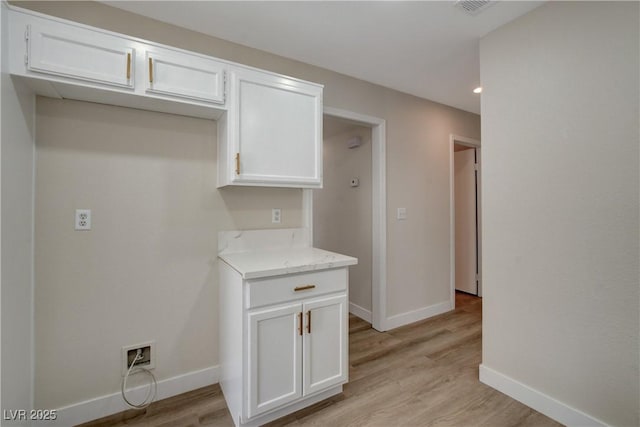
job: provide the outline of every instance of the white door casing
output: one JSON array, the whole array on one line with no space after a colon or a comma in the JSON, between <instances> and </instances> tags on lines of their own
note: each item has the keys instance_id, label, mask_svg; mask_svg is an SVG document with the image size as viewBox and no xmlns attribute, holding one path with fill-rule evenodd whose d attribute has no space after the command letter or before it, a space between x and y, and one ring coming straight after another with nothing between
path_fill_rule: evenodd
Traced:
<instances>
[{"instance_id":1,"label":"white door casing","mask_svg":"<svg viewBox=\"0 0 640 427\"><path fill-rule=\"evenodd\" d=\"M370 127L372 134L372 246L372 308L371 319L372 327L381 332L389 329L386 311L387 298L386 293L387 222L386 215L386 121L383 119L333 107L324 107L324 115L345 119L361 126ZM303 190L303 226L309 228L311 241L313 241L313 196L310 190Z\"/></svg>"}]
</instances>

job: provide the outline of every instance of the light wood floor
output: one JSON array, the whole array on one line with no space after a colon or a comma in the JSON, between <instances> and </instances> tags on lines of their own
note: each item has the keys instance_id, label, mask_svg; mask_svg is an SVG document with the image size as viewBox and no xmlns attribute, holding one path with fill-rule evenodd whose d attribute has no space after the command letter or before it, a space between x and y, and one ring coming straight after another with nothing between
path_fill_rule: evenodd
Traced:
<instances>
[{"instance_id":1,"label":"light wood floor","mask_svg":"<svg viewBox=\"0 0 640 427\"><path fill-rule=\"evenodd\" d=\"M478 381L478 366L481 361L481 299L458 292L456 296L456 310L440 316L383 333L373 330L369 324L354 316L350 316L350 379L341 394L271 423L270 427L307 425L336 427L352 426L560 426L556 422ZM218 384L154 403L145 411L129 411L85 424L82 427L113 426L184 427L213 426L233 426L232 421Z\"/></svg>"}]
</instances>

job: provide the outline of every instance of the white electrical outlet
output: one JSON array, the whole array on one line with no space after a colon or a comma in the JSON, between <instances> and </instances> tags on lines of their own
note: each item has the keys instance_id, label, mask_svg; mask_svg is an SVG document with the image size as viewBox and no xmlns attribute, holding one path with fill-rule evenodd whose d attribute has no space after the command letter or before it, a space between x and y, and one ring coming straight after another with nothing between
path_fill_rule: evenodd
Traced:
<instances>
[{"instance_id":1,"label":"white electrical outlet","mask_svg":"<svg viewBox=\"0 0 640 427\"><path fill-rule=\"evenodd\" d=\"M272 209L272 223L281 223L281 209L279 208L276 208Z\"/></svg>"},{"instance_id":2,"label":"white electrical outlet","mask_svg":"<svg viewBox=\"0 0 640 427\"><path fill-rule=\"evenodd\" d=\"M397 219L400 220L406 220L407 218L407 209L403 207L397 209Z\"/></svg>"},{"instance_id":3,"label":"white electrical outlet","mask_svg":"<svg viewBox=\"0 0 640 427\"><path fill-rule=\"evenodd\" d=\"M91 209L76 209L75 214L75 230L81 230L79 231L87 230L91 230Z\"/></svg>"}]
</instances>

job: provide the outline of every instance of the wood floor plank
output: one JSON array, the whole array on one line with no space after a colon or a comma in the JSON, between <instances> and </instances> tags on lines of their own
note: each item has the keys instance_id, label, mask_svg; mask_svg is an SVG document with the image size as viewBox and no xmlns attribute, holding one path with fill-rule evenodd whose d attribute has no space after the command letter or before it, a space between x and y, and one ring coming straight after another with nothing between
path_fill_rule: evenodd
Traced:
<instances>
[{"instance_id":1,"label":"wood floor plank","mask_svg":"<svg viewBox=\"0 0 640 427\"><path fill-rule=\"evenodd\" d=\"M343 393L270 423L269 427L331 426L381 426L419 426L556 427L560 424L478 381L478 371L482 350L482 299L466 294L456 293L456 310L384 333L373 330L369 323L350 314L349 320L350 382L344 386ZM233 423L219 386L213 385L154 403L145 411L129 411L81 425L83 427L127 426L150 427L232 427Z\"/></svg>"}]
</instances>

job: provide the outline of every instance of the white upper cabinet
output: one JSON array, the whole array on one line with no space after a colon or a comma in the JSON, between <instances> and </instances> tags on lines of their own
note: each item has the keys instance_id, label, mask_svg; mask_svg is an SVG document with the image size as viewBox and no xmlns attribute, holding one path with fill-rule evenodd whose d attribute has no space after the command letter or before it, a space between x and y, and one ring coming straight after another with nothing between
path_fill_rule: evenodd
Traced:
<instances>
[{"instance_id":1,"label":"white upper cabinet","mask_svg":"<svg viewBox=\"0 0 640 427\"><path fill-rule=\"evenodd\" d=\"M40 14L11 7L10 14L10 74L28 78L27 82L36 94L52 97L73 99L218 120L225 111L225 70L228 63L208 56L175 48Z\"/></svg>"},{"instance_id":2,"label":"white upper cabinet","mask_svg":"<svg viewBox=\"0 0 640 427\"><path fill-rule=\"evenodd\" d=\"M27 25L25 37L27 42L27 67L29 71L71 78L99 84L128 88L134 88L136 51L131 41L121 38L86 29L46 22L37 22Z\"/></svg>"},{"instance_id":3,"label":"white upper cabinet","mask_svg":"<svg viewBox=\"0 0 640 427\"><path fill-rule=\"evenodd\" d=\"M158 94L198 101L225 104L225 64L203 56L159 48L152 48L146 51L145 66L147 72L145 76L146 86L146 92L152 94Z\"/></svg>"},{"instance_id":4,"label":"white upper cabinet","mask_svg":"<svg viewBox=\"0 0 640 427\"><path fill-rule=\"evenodd\" d=\"M237 67L229 71L229 107L226 128L221 129L221 139L227 144L219 144L219 173L218 186L235 185L272 186L308 188L322 188L322 86L279 75L252 69Z\"/></svg>"},{"instance_id":5,"label":"white upper cabinet","mask_svg":"<svg viewBox=\"0 0 640 427\"><path fill-rule=\"evenodd\" d=\"M9 6L9 66L11 75L23 77L37 95L70 99L218 120L218 188L231 185L306 188L322 188L322 150L323 86L168 46Z\"/></svg>"}]
</instances>

